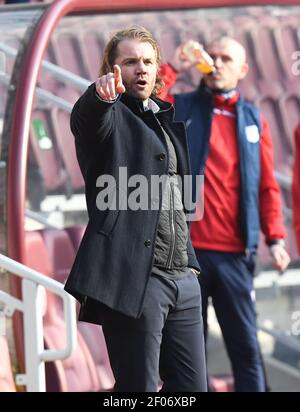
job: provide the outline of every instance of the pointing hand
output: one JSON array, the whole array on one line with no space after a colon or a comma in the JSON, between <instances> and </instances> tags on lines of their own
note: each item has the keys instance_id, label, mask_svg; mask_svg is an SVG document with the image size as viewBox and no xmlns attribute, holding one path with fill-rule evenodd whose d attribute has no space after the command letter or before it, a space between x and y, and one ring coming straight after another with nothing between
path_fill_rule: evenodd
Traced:
<instances>
[{"instance_id":1,"label":"pointing hand","mask_svg":"<svg viewBox=\"0 0 300 412\"><path fill-rule=\"evenodd\" d=\"M122 81L121 69L119 65L114 65L114 71L112 74L111 72L107 74L102 76L96 80L96 90L100 97L104 100L110 101L116 99L116 94L121 94L125 92L125 87Z\"/></svg>"}]
</instances>

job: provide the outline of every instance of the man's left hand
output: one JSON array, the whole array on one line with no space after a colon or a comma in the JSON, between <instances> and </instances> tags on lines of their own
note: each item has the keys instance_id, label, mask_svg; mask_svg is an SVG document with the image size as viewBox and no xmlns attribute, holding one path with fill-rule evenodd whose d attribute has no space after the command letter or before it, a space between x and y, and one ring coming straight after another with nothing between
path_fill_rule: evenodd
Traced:
<instances>
[{"instance_id":1,"label":"man's left hand","mask_svg":"<svg viewBox=\"0 0 300 412\"><path fill-rule=\"evenodd\" d=\"M290 262L290 258L286 250L283 245L278 244L274 244L269 248L272 259L273 266L278 270L282 273L287 267Z\"/></svg>"}]
</instances>

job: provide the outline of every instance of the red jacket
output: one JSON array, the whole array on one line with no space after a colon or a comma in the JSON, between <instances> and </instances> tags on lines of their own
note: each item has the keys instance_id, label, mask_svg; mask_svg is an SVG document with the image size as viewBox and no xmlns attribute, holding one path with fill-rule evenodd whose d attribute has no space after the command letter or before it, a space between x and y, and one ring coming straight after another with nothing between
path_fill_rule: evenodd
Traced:
<instances>
[{"instance_id":1,"label":"red jacket","mask_svg":"<svg viewBox=\"0 0 300 412\"><path fill-rule=\"evenodd\" d=\"M210 142L210 151L206 164L204 194L204 219L192 223L191 231L193 246L197 248L233 252L239 252L245 249L243 238L241 234L238 220L240 195L239 162L236 133L235 118L235 104L239 95L236 95L225 101L219 96L215 97L215 112L212 124ZM273 157L273 150L270 132L265 119L262 115L261 146L261 164L260 197L259 204L261 228L266 237L267 242L285 237L281 208L280 191L274 176ZM176 81L176 73L169 65L163 65L160 72L166 85L161 97L173 103L175 98L167 93ZM224 180L226 180L226 190L224 190Z\"/></svg>"}]
</instances>

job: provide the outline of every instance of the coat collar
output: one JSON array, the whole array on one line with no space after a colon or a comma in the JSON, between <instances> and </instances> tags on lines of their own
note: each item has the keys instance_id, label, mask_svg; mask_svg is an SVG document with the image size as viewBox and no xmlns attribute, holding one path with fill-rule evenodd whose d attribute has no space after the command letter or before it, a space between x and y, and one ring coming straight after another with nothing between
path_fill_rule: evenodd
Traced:
<instances>
[{"instance_id":1,"label":"coat collar","mask_svg":"<svg viewBox=\"0 0 300 412\"><path fill-rule=\"evenodd\" d=\"M144 113L145 113L143 102L141 99L138 99L131 96L126 93L123 93L120 99L122 103L123 103L136 114L140 116ZM151 95L150 98L159 108L158 114L163 114L168 116L170 120L173 120L174 116L174 109L173 105L160 99L153 95Z\"/></svg>"}]
</instances>

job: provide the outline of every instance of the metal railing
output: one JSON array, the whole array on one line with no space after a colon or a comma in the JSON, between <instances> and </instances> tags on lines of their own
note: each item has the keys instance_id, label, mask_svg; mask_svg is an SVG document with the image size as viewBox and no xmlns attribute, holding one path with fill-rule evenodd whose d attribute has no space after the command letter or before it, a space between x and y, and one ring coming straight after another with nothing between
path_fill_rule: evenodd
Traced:
<instances>
[{"instance_id":1,"label":"metal railing","mask_svg":"<svg viewBox=\"0 0 300 412\"><path fill-rule=\"evenodd\" d=\"M49 221L47 218L40 213L33 211L29 209L26 209L25 212L26 218L27 216L30 220L31 219L47 228L60 230L63 229L63 225L58 224L54 224L50 222Z\"/></svg>"},{"instance_id":2,"label":"metal railing","mask_svg":"<svg viewBox=\"0 0 300 412\"><path fill-rule=\"evenodd\" d=\"M85 91L92 82L88 80L71 72L71 71L65 69L46 60L42 60L41 67L47 72L52 74L56 79L68 84L70 84L76 87L81 91ZM0 43L0 50L8 56L12 57L16 57L18 52L16 49L9 46L4 43Z\"/></svg>"},{"instance_id":3,"label":"metal railing","mask_svg":"<svg viewBox=\"0 0 300 412\"><path fill-rule=\"evenodd\" d=\"M300 342L296 337L289 335L288 335L284 332L272 329L263 325L264 324L258 324L258 329L271 336L277 341L289 349L296 352L300 354Z\"/></svg>"},{"instance_id":4,"label":"metal railing","mask_svg":"<svg viewBox=\"0 0 300 412\"><path fill-rule=\"evenodd\" d=\"M35 91L36 95L37 96L39 101L49 103L49 102L53 104L55 106L69 113L71 113L73 106L71 103L60 97L56 96L52 93L48 91L41 88L37 87ZM10 85L10 80L9 75L5 74L5 73L0 75L0 82L5 85L8 86Z\"/></svg>"},{"instance_id":5,"label":"metal railing","mask_svg":"<svg viewBox=\"0 0 300 412\"><path fill-rule=\"evenodd\" d=\"M5 316L12 316L15 310L23 311L24 325L25 366L26 374L17 375L16 380L17 385L26 385L28 392L42 392L46 391L45 376L45 362L68 358L75 349L77 328L76 321L75 300L64 291L62 284L5 256L0 253L0 269L16 275L22 278L22 292L23 300L18 299L5 292L0 290L0 302L4 302L4 312ZM62 349L58 349L44 350L43 333L42 290L41 286L62 298L64 305L64 317L66 328L66 346Z\"/></svg>"}]
</instances>

